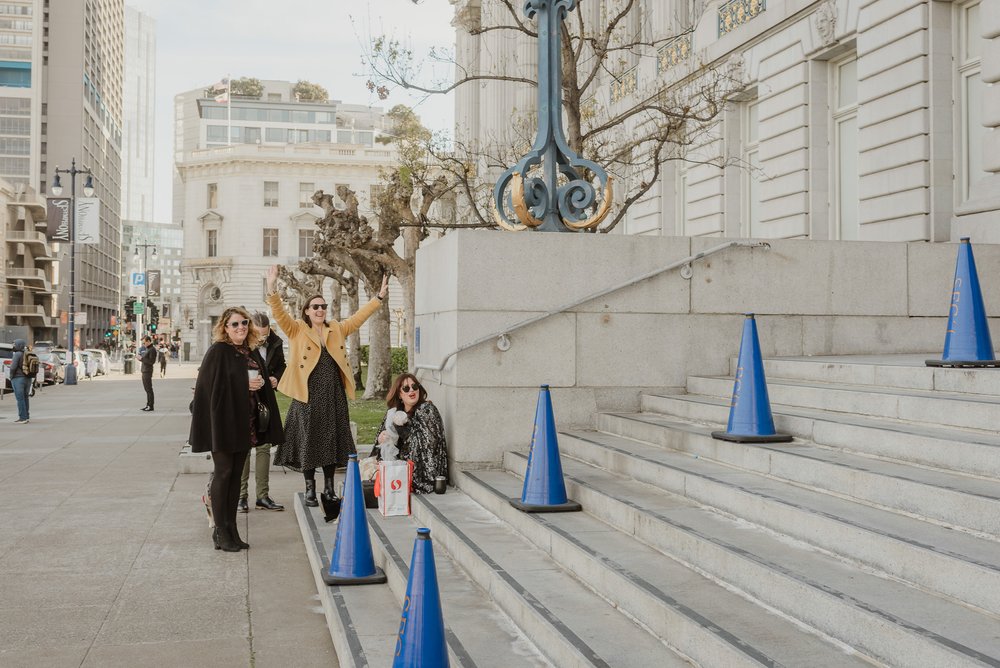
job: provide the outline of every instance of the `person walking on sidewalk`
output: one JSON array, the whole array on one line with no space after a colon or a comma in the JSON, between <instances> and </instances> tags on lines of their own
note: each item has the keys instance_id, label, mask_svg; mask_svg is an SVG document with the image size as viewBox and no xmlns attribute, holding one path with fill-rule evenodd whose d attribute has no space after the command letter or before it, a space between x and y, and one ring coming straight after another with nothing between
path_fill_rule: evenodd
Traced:
<instances>
[{"instance_id":1,"label":"person walking on sidewalk","mask_svg":"<svg viewBox=\"0 0 1000 668\"><path fill-rule=\"evenodd\" d=\"M155 346L153 346L151 337L147 335L143 339L143 346L139 351L141 367L141 375L143 387L146 393L147 405L139 410L150 412L154 411L154 394L152 384L152 376L157 357L157 352Z\"/></svg>"},{"instance_id":2,"label":"person walking on sidewalk","mask_svg":"<svg viewBox=\"0 0 1000 668\"><path fill-rule=\"evenodd\" d=\"M32 381L32 377L24 372L24 360L26 353L26 342L22 339L15 339L13 346L13 354L10 365L11 383L17 404L18 418L14 424L29 424L29 394Z\"/></svg>"},{"instance_id":3,"label":"person walking on sidewalk","mask_svg":"<svg viewBox=\"0 0 1000 668\"><path fill-rule=\"evenodd\" d=\"M213 329L213 343L203 358L196 381L189 440L193 452L212 452L213 474L210 491L212 512L216 527L212 537L216 549L232 552L250 548L239 536L236 523L241 471L251 448L262 442L281 444L284 438L280 420L271 418L279 413L273 389L261 373L265 370L264 361L257 350L257 335L250 326L250 314L241 307L228 307Z\"/></svg>"},{"instance_id":4,"label":"person walking on sidewalk","mask_svg":"<svg viewBox=\"0 0 1000 668\"><path fill-rule=\"evenodd\" d=\"M263 376L272 389L276 388L286 368L282 339L271 328L267 313L257 312L252 315L252 325L255 329L260 340L258 351L264 362ZM269 510L280 511L284 509L283 505L274 502L269 496L269 472L271 464L271 444L265 441L257 443L255 459L255 479L256 507ZM249 512L248 499L248 486L250 470L250 457L248 456L243 468L240 486L239 512L245 513ZM271 419L280 421L280 417L276 412Z\"/></svg>"},{"instance_id":5,"label":"person walking on sidewalk","mask_svg":"<svg viewBox=\"0 0 1000 668\"><path fill-rule=\"evenodd\" d=\"M167 362L167 348L165 344L161 342L161 343L157 348L157 354L160 370L160 379L166 378L165 377Z\"/></svg>"},{"instance_id":6,"label":"person walking on sidewalk","mask_svg":"<svg viewBox=\"0 0 1000 668\"><path fill-rule=\"evenodd\" d=\"M354 399L354 378L345 350L346 337L360 328L365 321L379 309L388 292L388 277L384 276L378 295L344 321L327 320L327 302L320 294L307 299L298 320L286 311L275 289L279 269L276 265L269 268L266 276L267 302L277 323L289 340L291 362L278 385L279 391L293 399L286 417L286 441L277 450L274 463L303 473L305 480L305 505L317 507L315 468L322 467L324 474L324 497L327 513L335 516L338 499L334 489L334 474L337 466L345 466L350 454L357 454L350 428L347 398Z\"/></svg>"}]
</instances>

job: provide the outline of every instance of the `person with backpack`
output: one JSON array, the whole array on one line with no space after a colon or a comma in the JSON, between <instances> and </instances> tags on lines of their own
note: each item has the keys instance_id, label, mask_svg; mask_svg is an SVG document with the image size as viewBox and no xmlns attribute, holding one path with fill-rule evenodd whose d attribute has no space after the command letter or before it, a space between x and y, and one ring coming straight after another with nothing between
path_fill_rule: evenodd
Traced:
<instances>
[{"instance_id":1,"label":"person with backpack","mask_svg":"<svg viewBox=\"0 0 1000 668\"><path fill-rule=\"evenodd\" d=\"M14 424L29 424L29 395L31 384L38 367L38 359L36 355L26 351L26 342L22 339L15 339L13 346L13 355L11 361L11 382L15 396L18 413L18 419ZM32 359L35 366L33 371L31 367Z\"/></svg>"}]
</instances>

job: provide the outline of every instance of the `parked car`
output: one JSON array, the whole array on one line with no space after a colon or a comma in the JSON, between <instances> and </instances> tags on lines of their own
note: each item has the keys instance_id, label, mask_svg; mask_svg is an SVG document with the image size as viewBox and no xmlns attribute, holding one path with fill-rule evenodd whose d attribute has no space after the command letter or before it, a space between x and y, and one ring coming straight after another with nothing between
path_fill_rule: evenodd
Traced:
<instances>
[{"instance_id":1,"label":"parked car","mask_svg":"<svg viewBox=\"0 0 1000 668\"><path fill-rule=\"evenodd\" d=\"M39 359L45 371L45 384L50 385L62 383L64 379L64 366L59 356L51 352L39 354Z\"/></svg>"},{"instance_id":2,"label":"parked car","mask_svg":"<svg viewBox=\"0 0 1000 668\"><path fill-rule=\"evenodd\" d=\"M56 345L51 341L45 340L37 341L33 344L32 349L40 358L45 353L49 353Z\"/></svg>"},{"instance_id":3,"label":"parked car","mask_svg":"<svg viewBox=\"0 0 1000 668\"><path fill-rule=\"evenodd\" d=\"M87 373L87 369L84 358L84 354L79 350L74 350L74 365L77 369L77 378L86 377ZM58 356L64 367L68 364L69 355L68 350L61 348L53 348L51 353Z\"/></svg>"},{"instance_id":4,"label":"parked car","mask_svg":"<svg viewBox=\"0 0 1000 668\"><path fill-rule=\"evenodd\" d=\"M9 343L0 343L0 359L3 365L2 370L4 374L5 382L2 391L4 393L12 391L12 386L10 382L7 378L7 369L13 356L13 344Z\"/></svg>"},{"instance_id":5,"label":"parked car","mask_svg":"<svg viewBox=\"0 0 1000 668\"><path fill-rule=\"evenodd\" d=\"M99 349L86 349L84 352L88 353L96 362L96 375L108 375L110 372L110 357L106 351Z\"/></svg>"}]
</instances>

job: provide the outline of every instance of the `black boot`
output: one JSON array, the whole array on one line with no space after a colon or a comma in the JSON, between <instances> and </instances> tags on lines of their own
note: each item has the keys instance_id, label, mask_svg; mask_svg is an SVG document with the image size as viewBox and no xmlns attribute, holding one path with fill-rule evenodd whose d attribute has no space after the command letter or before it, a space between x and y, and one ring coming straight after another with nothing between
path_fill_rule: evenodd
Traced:
<instances>
[{"instance_id":1,"label":"black boot","mask_svg":"<svg viewBox=\"0 0 1000 668\"><path fill-rule=\"evenodd\" d=\"M239 552L241 549L240 545L233 540L232 533L229 526L217 525L216 534L218 541L218 549L228 552Z\"/></svg>"},{"instance_id":2,"label":"black boot","mask_svg":"<svg viewBox=\"0 0 1000 668\"><path fill-rule=\"evenodd\" d=\"M321 495L321 499L324 512L324 518L327 523L337 519L341 509L341 499L337 497L334 491L334 482L332 477L326 477L323 491Z\"/></svg>"},{"instance_id":3,"label":"black boot","mask_svg":"<svg viewBox=\"0 0 1000 668\"><path fill-rule=\"evenodd\" d=\"M241 549L247 549L251 546L241 539L238 533L238 529L236 524L229 524L229 529L230 535L234 543Z\"/></svg>"},{"instance_id":4,"label":"black boot","mask_svg":"<svg viewBox=\"0 0 1000 668\"><path fill-rule=\"evenodd\" d=\"M218 527L213 529L212 536L214 547L217 550L221 549L219 536L219 532Z\"/></svg>"},{"instance_id":5,"label":"black boot","mask_svg":"<svg viewBox=\"0 0 1000 668\"><path fill-rule=\"evenodd\" d=\"M305 499L305 505L308 507L317 507L319 504L316 495L316 484L314 479L306 479L305 484L306 488Z\"/></svg>"}]
</instances>

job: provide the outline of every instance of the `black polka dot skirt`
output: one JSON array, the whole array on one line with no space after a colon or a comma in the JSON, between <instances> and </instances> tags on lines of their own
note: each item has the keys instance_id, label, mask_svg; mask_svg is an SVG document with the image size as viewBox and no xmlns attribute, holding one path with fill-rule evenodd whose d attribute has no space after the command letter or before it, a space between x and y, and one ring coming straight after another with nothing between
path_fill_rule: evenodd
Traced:
<instances>
[{"instance_id":1,"label":"black polka dot skirt","mask_svg":"<svg viewBox=\"0 0 1000 668\"><path fill-rule=\"evenodd\" d=\"M356 454L356 448L350 430L348 403L338 365L324 346L319 362L310 375L308 381L309 403L304 403L293 399L286 418L285 431L285 441L276 451L274 463L300 472L329 465L346 466L350 454Z\"/></svg>"}]
</instances>

